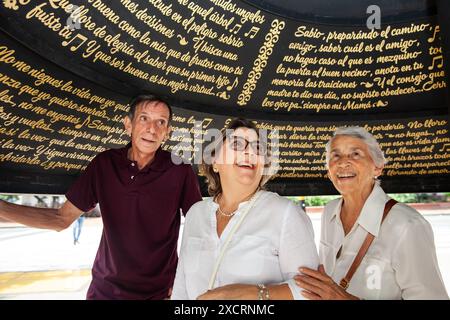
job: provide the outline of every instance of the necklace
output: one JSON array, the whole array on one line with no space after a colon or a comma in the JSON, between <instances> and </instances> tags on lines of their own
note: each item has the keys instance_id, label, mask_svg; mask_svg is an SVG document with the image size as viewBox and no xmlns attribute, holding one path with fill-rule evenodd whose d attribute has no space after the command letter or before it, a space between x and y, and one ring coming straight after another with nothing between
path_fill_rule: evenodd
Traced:
<instances>
[{"instance_id":1,"label":"necklace","mask_svg":"<svg viewBox=\"0 0 450 320\"><path fill-rule=\"evenodd\" d=\"M230 213L227 213L221 210L220 205L218 202L218 208L217 212L222 215L228 217L230 217L234 216L237 211L237 209L234 211ZM259 187L251 196L248 200L249 202L250 200L251 202L259 190ZM247 201L247 200L245 200L243 201Z\"/></svg>"},{"instance_id":2,"label":"necklace","mask_svg":"<svg viewBox=\"0 0 450 320\"><path fill-rule=\"evenodd\" d=\"M220 209L220 205L219 204L218 211L221 215L228 217L231 217L235 214L237 210L234 211L230 213L226 213Z\"/></svg>"}]
</instances>

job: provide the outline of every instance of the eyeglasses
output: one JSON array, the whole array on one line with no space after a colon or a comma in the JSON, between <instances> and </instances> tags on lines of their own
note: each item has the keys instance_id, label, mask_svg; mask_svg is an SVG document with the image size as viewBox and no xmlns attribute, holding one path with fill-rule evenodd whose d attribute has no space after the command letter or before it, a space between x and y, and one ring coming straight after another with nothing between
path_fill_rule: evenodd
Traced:
<instances>
[{"instance_id":1,"label":"eyeglasses","mask_svg":"<svg viewBox=\"0 0 450 320\"><path fill-rule=\"evenodd\" d=\"M232 136L230 137L229 138L230 142L229 143L230 148L234 150L235 151L245 151L249 145L251 146L254 152L258 155L266 155L267 151L267 145L264 143L262 143L258 140L250 142L244 138L236 136Z\"/></svg>"}]
</instances>

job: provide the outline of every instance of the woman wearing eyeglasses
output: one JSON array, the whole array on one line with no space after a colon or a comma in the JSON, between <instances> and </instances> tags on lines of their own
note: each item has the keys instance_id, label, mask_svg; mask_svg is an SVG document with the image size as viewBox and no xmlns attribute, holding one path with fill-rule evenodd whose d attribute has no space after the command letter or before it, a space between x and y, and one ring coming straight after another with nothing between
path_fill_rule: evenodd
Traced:
<instances>
[{"instance_id":1,"label":"woman wearing eyeglasses","mask_svg":"<svg viewBox=\"0 0 450 320\"><path fill-rule=\"evenodd\" d=\"M311 222L299 206L275 193L261 190L271 176L272 163L269 149L253 122L243 119L233 119L214 143L211 161L204 161L201 168L207 179L210 198L197 203L187 213L184 228L180 255L173 290L172 299L257 299L261 300L278 299L302 299L301 290L293 280L299 266L306 265L316 270L318 264L318 259Z\"/></svg>"}]
</instances>

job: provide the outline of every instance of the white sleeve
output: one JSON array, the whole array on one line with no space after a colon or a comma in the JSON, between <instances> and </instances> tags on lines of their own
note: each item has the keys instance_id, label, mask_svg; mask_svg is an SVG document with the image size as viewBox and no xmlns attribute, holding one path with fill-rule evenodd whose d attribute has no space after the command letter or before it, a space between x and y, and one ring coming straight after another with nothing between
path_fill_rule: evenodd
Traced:
<instances>
[{"instance_id":1,"label":"white sleeve","mask_svg":"<svg viewBox=\"0 0 450 320\"><path fill-rule=\"evenodd\" d=\"M304 211L298 206L293 203L285 209L289 211L285 213L281 234L279 256L280 266L283 278L289 287L295 300L305 299L300 293L302 289L295 284L293 277L298 274L298 267L307 267L315 270L318 268L319 260L314 240L314 233L311 221Z\"/></svg>"},{"instance_id":2,"label":"white sleeve","mask_svg":"<svg viewBox=\"0 0 450 320\"><path fill-rule=\"evenodd\" d=\"M186 228L188 219L187 218L187 214L185 219L183 233L182 240L176 273L172 293L171 300L187 300L189 299L186 287L185 273L184 268L183 257L185 254L186 241L187 237L187 232Z\"/></svg>"},{"instance_id":3,"label":"white sleeve","mask_svg":"<svg viewBox=\"0 0 450 320\"><path fill-rule=\"evenodd\" d=\"M392 264L395 271L396 279L402 291L402 299L449 299L439 270L432 229L429 223L424 219L416 219L418 220L408 221L408 225L404 230L398 241L398 245L393 252Z\"/></svg>"}]
</instances>

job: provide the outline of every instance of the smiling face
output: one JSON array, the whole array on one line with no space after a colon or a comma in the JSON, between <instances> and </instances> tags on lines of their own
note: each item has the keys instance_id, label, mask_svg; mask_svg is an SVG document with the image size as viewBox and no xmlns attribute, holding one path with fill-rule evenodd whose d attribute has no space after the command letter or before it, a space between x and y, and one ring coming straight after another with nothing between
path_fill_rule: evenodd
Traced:
<instances>
[{"instance_id":1,"label":"smiling face","mask_svg":"<svg viewBox=\"0 0 450 320\"><path fill-rule=\"evenodd\" d=\"M135 151L144 157L153 155L160 146L164 140L168 138L170 132L169 119L170 114L167 106L165 103L158 101L142 101L136 108L133 119L131 119L127 116L125 117L124 124L127 131L131 136L133 152Z\"/></svg>"},{"instance_id":2,"label":"smiling face","mask_svg":"<svg viewBox=\"0 0 450 320\"><path fill-rule=\"evenodd\" d=\"M381 173L382 169L377 167L371 157L366 143L361 139L350 136L338 135L332 141L330 149L330 157L328 173L330 179L335 187L343 196L350 195L360 195L370 194L374 184L374 177L378 177Z\"/></svg>"},{"instance_id":3,"label":"smiling face","mask_svg":"<svg viewBox=\"0 0 450 320\"><path fill-rule=\"evenodd\" d=\"M258 187L262 177L264 166L264 151L259 142L258 136L255 130L248 128L242 127L236 129L233 133L226 138L216 157L214 164L218 169L222 186L227 184L232 186L237 183L243 186L254 188L254 191Z\"/></svg>"}]
</instances>

